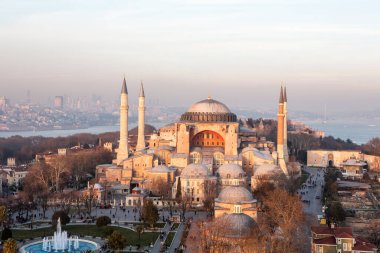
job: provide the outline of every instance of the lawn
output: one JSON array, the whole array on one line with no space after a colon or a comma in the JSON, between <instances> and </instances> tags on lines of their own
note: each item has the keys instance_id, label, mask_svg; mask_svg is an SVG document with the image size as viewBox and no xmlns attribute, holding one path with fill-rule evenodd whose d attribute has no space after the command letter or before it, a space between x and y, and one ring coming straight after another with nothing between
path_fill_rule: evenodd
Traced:
<instances>
[{"instance_id":1,"label":"lawn","mask_svg":"<svg viewBox=\"0 0 380 253\"><path fill-rule=\"evenodd\" d=\"M169 233L165 241L165 244L164 245L168 247L170 247L171 244L176 233L177 232L169 232Z\"/></svg>"},{"instance_id":2,"label":"lawn","mask_svg":"<svg viewBox=\"0 0 380 253\"><path fill-rule=\"evenodd\" d=\"M177 230L180 224L181 223L174 223L171 228L172 232L173 231Z\"/></svg>"},{"instance_id":3,"label":"lawn","mask_svg":"<svg viewBox=\"0 0 380 253\"><path fill-rule=\"evenodd\" d=\"M147 232L142 234L140 241L137 233L128 229L117 227L110 227L121 232L127 239L127 245L139 245L146 246L153 242L154 243L158 236L158 233ZM87 236L104 237L104 234L108 227L102 227L100 228L95 225L66 225L61 229L68 231L69 234L74 235L82 236L86 235ZM13 236L14 239L18 240L34 238L48 236L52 236L55 230L50 227L49 228L45 228L33 230L12 230Z\"/></svg>"}]
</instances>

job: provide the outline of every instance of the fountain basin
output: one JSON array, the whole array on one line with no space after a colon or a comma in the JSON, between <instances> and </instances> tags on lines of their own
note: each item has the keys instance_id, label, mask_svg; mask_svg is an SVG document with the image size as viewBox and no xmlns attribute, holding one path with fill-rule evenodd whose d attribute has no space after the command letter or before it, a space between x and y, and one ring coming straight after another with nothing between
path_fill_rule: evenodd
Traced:
<instances>
[{"instance_id":1,"label":"fountain basin","mask_svg":"<svg viewBox=\"0 0 380 253\"><path fill-rule=\"evenodd\" d=\"M78 238L79 243L79 247L76 249L72 248L71 250L53 250L50 252L56 252L60 253L62 252L79 253L86 250L92 250L94 251L99 249L99 244L89 240L79 239ZM50 251L43 250L43 241L36 241L38 242L31 243L22 247L20 250L21 253L46 253Z\"/></svg>"}]
</instances>

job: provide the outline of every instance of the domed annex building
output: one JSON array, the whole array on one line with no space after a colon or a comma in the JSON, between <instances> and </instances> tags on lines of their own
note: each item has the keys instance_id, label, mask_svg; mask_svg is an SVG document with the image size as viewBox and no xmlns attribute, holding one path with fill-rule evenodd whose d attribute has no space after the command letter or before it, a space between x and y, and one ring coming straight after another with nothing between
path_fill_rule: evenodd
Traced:
<instances>
[{"instance_id":1,"label":"domed annex building","mask_svg":"<svg viewBox=\"0 0 380 253\"><path fill-rule=\"evenodd\" d=\"M217 180L215 176L213 176L211 171L205 165L192 163L188 165L184 168L179 176L177 176L174 184L172 190L172 195L173 199L181 197L183 199L187 200L191 203L196 204L202 204L207 197L207 189L215 189ZM177 196L178 193L181 196Z\"/></svg>"},{"instance_id":2,"label":"domed annex building","mask_svg":"<svg viewBox=\"0 0 380 253\"><path fill-rule=\"evenodd\" d=\"M218 185L217 189L223 192L228 186L245 187L250 188L251 179L257 169L264 164L273 165L277 172L288 176L287 125L287 104L286 90L281 89L279 105L278 122L277 149L270 143L262 139L258 140L255 128L248 128L239 122L237 115L230 110L225 104L210 97L193 104L183 113L178 121L147 133L145 121L145 91L141 82L138 100L138 129L131 135L128 128L129 96L125 78L123 79L120 99L120 136L115 154L115 158L111 164L98 165L96 169L96 183L123 189L123 193L128 194L136 187L146 190L153 182L162 181L167 183L173 198L180 192L182 196L189 197L194 204L199 205L208 197L210 185ZM240 203L242 210L248 210L250 205L254 205L254 200ZM234 203L219 201L220 208L226 208ZM106 143L107 147L112 147L112 143Z\"/></svg>"},{"instance_id":3,"label":"domed annex building","mask_svg":"<svg viewBox=\"0 0 380 253\"><path fill-rule=\"evenodd\" d=\"M252 218L252 219L257 220L257 200L253 196L251 192L247 188L240 186L227 186L220 192L218 197L215 200L215 209L214 207L215 218L223 216L227 214L245 214Z\"/></svg>"},{"instance_id":4,"label":"domed annex building","mask_svg":"<svg viewBox=\"0 0 380 253\"><path fill-rule=\"evenodd\" d=\"M219 168L216 173L216 175L218 179L218 184L222 190L224 188L227 186L241 186L246 187L247 185L247 176L245 172L240 165L232 163L228 164L225 164L219 167Z\"/></svg>"}]
</instances>

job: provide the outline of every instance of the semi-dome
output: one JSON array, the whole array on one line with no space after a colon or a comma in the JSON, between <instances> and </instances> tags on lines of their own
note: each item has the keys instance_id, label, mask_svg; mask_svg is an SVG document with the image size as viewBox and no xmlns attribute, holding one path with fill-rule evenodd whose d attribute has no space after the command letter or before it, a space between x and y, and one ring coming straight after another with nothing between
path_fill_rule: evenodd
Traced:
<instances>
[{"instance_id":1,"label":"semi-dome","mask_svg":"<svg viewBox=\"0 0 380 253\"><path fill-rule=\"evenodd\" d=\"M257 225L255 221L249 216L243 213L233 213L229 214L226 214L222 216L215 219L215 224L221 228L225 233L221 232L221 236L225 237L238 238L242 238L251 236L254 227ZM224 228L229 228L227 229Z\"/></svg>"},{"instance_id":2,"label":"semi-dome","mask_svg":"<svg viewBox=\"0 0 380 253\"><path fill-rule=\"evenodd\" d=\"M230 164L225 164L219 167L219 168L217 171L217 175L222 178L225 179L231 178L232 179L239 179L245 176L246 174L240 165L232 163L228 163Z\"/></svg>"},{"instance_id":3,"label":"semi-dome","mask_svg":"<svg viewBox=\"0 0 380 253\"><path fill-rule=\"evenodd\" d=\"M205 165L199 164L195 164L193 163L188 165L182 170L181 175L181 177L190 177L194 178L201 177L205 177L209 175L209 173L208 169Z\"/></svg>"},{"instance_id":4,"label":"semi-dome","mask_svg":"<svg viewBox=\"0 0 380 253\"><path fill-rule=\"evenodd\" d=\"M266 176L268 177L277 175L282 173L282 172L281 168L276 165L272 164L262 164L257 167L254 172L254 177L261 177Z\"/></svg>"},{"instance_id":5,"label":"semi-dome","mask_svg":"<svg viewBox=\"0 0 380 253\"><path fill-rule=\"evenodd\" d=\"M237 118L235 114L231 112L229 108L225 104L213 99L209 98L198 102L190 106L186 113L181 116L181 121L190 121L211 122L236 122Z\"/></svg>"},{"instance_id":6,"label":"semi-dome","mask_svg":"<svg viewBox=\"0 0 380 253\"><path fill-rule=\"evenodd\" d=\"M231 113L231 112L228 107L224 104L216 100L209 98L204 100L203 100L193 104L194 105L191 105L187 111L187 112L200 113Z\"/></svg>"},{"instance_id":7,"label":"semi-dome","mask_svg":"<svg viewBox=\"0 0 380 253\"><path fill-rule=\"evenodd\" d=\"M225 188L219 193L218 199L217 197L216 201L219 202L228 203L232 204L236 204L246 202L250 202L255 201L252 194L245 187L237 186L229 186Z\"/></svg>"}]
</instances>

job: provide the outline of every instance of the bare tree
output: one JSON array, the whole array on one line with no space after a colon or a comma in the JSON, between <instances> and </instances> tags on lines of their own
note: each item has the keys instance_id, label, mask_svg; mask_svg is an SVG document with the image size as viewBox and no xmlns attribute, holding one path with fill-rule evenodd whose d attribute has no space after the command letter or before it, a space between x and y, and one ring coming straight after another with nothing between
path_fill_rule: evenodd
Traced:
<instances>
[{"instance_id":1,"label":"bare tree","mask_svg":"<svg viewBox=\"0 0 380 253\"><path fill-rule=\"evenodd\" d=\"M65 174L67 174L71 171L70 164L66 156L57 156L51 161L50 166L50 172L51 178L55 191L58 192L60 191L60 186L62 183L62 179L64 178Z\"/></svg>"},{"instance_id":2,"label":"bare tree","mask_svg":"<svg viewBox=\"0 0 380 253\"><path fill-rule=\"evenodd\" d=\"M297 196L290 195L286 190L280 189L275 189L263 199L264 208L262 217L262 221L260 224L260 228L266 235L270 253L295 253L302 252L306 246L305 244L307 240L306 235L307 236L305 218L302 204Z\"/></svg>"}]
</instances>

